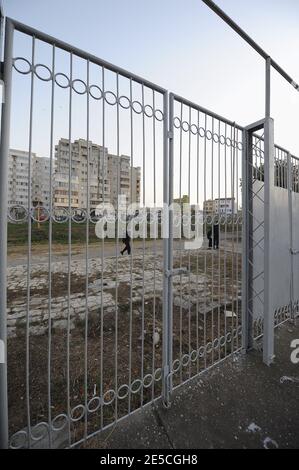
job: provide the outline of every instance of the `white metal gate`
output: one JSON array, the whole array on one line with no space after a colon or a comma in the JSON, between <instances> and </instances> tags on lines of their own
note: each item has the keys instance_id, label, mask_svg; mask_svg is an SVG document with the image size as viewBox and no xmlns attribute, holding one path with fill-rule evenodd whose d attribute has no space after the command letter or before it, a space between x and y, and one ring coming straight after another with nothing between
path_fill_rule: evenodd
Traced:
<instances>
[{"instance_id":1,"label":"white metal gate","mask_svg":"<svg viewBox=\"0 0 299 470\"><path fill-rule=\"evenodd\" d=\"M135 75L13 20L6 19L4 73L5 99L2 108L0 176L1 205L0 222L0 336L7 359L0 364L0 442L4 448L77 446L137 410L160 399L168 406L173 389L237 352L250 349L254 341L264 333L264 361L269 364L273 357L274 325L298 315L298 266L297 262L298 160L278 147L274 148L273 122L268 114L265 120L245 128L172 93ZM120 256L123 235L119 233L121 206L117 197L112 219L106 213L105 226L114 225L112 241L96 237L95 229L102 216L97 213L96 206L113 201L115 195L126 195L125 205L138 203L130 217L125 216L125 228L132 219L137 221L135 229L145 228L138 240L131 236L127 255ZM288 206L288 236L284 238L284 260L289 296L280 306L270 292L278 287L276 250L279 236L274 223L278 202ZM11 149L15 126L21 119L27 147L20 152ZM47 167L49 188L47 204L40 198L46 187L39 175L41 161ZM21 183L20 200L7 199L16 189L13 170ZM197 241L188 237L197 220L201 220ZM47 160L38 160L35 147L47 149ZM276 198L276 191L284 192L282 197ZM263 128L264 136L257 134Z\"/></svg>"}]
</instances>

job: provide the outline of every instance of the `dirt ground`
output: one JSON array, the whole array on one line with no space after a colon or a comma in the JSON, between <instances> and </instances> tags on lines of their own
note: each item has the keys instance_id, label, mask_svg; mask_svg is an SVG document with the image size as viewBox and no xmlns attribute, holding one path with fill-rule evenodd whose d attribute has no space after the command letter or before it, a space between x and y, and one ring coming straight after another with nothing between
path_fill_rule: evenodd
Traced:
<instances>
[{"instance_id":1,"label":"dirt ground","mask_svg":"<svg viewBox=\"0 0 299 470\"><path fill-rule=\"evenodd\" d=\"M160 396L162 385L162 346L163 324L162 298L163 280L161 255L149 249L144 253L137 251L131 268L129 257L121 258L119 266L115 267L115 259L111 258L105 276L108 286L106 290L113 299L113 304L102 308L100 303L86 314L75 318L74 328L48 328L44 334L32 334L26 322L17 331L17 336L9 338L8 345L10 435L26 428L29 416L32 428L40 423L51 421L58 424L60 415L71 414L70 431L74 442L138 408ZM173 361L175 372L173 379L174 386L187 379L240 347L240 335L237 331L241 323L241 254L230 249L222 248L218 251L200 250L190 253L178 250L174 251L174 267L188 267L189 274L174 277L173 314ZM35 269L32 278L35 287L31 291L31 296L48 306L47 266L41 263ZM59 297L67 294L68 274L58 271L52 274L52 297ZM71 272L71 294L84 296L86 292L86 275ZM8 289L8 306L17 301L22 303L26 312L26 284L18 288ZM101 266L90 273L88 283L95 283L101 280ZM192 362L188 358L192 352L208 345L207 350ZM127 278L133 268L133 283ZM228 341L221 341L228 333L232 333ZM120 269L117 283L115 279L116 269ZM101 285L100 281L97 287L100 296ZM109 282L115 282L115 287L109 286ZM84 413L83 407L88 408L88 413ZM38 427L33 432L39 433Z\"/></svg>"}]
</instances>

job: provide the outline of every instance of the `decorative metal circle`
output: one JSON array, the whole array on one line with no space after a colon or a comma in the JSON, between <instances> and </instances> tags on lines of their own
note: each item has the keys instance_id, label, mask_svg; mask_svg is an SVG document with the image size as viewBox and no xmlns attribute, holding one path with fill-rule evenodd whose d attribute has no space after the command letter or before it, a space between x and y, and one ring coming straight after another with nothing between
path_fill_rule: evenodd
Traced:
<instances>
[{"instance_id":1,"label":"decorative metal circle","mask_svg":"<svg viewBox=\"0 0 299 470\"><path fill-rule=\"evenodd\" d=\"M206 137L208 140L212 140L213 136L212 132L209 130L207 130L206 133Z\"/></svg>"},{"instance_id":2,"label":"decorative metal circle","mask_svg":"<svg viewBox=\"0 0 299 470\"><path fill-rule=\"evenodd\" d=\"M82 209L73 209L72 214L72 221L73 221L78 224L86 222L87 218L87 214L86 210Z\"/></svg>"},{"instance_id":3,"label":"decorative metal circle","mask_svg":"<svg viewBox=\"0 0 299 470\"><path fill-rule=\"evenodd\" d=\"M41 80L47 82L51 80L52 80L52 72L48 66L41 64L36 64L34 67L34 72L37 77ZM45 72L48 72L48 76L44 77L46 76L41 75L38 71L38 69L42 69L47 71Z\"/></svg>"},{"instance_id":4,"label":"decorative metal circle","mask_svg":"<svg viewBox=\"0 0 299 470\"><path fill-rule=\"evenodd\" d=\"M228 225L232 225L233 223L233 219L232 215L227 215L227 223Z\"/></svg>"},{"instance_id":5,"label":"decorative metal circle","mask_svg":"<svg viewBox=\"0 0 299 470\"><path fill-rule=\"evenodd\" d=\"M226 341L227 343L231 343L232 339L232 335L229 331L229 333L227 333L226 337Z\"/></svg>"},{"instance_id":6,"label":"decorative metal circle","mask_svg":"<svg viewBox=\"0 0 299 470\"><path fill-rule=\"evenodd\" d=\"M216 338L213 342L213 347L216 351L219 347L219 345L220 343L218 338Z\"/></svg>"},{"instance_id":7,"label":"decorative metal circle","mask_svg":"<svg viewBox=\"0 0 299 470\"><path fill-rule=\"evenodd\" d=\"M206 132L204 128L202 127L200 127L198 132L199 132L200 137L204 138L206 136Z\"/></svg>"},{"instance_id":8,"label":"decorative metal circle","mask_svg":"<svg viewBox=\"0 0 299 470\"><path fill-rule=\"evenodd\" d=\"M218 134L216 133L214 133L213 136L213 140L217 145L220 141L220 139Z\"/></svg>"},{"instance_id":9,"label":"decorative metal circle","mask_svg":"<svg viewBox=\"0 0 299 470\"><path fill-rule=\"evenodd\" d=\"M162 377L162 370L163 369L159 368L155 371L154 376L154 380L157 382L161 381Z\"/></svg>"},{"instance_id":10,"label":"decorative metal circle","mask_svg":"<svg viewBox=\"0 0 299 470\"><path fill-rule=\"evenodd\" d=\"M138 101L133 101L132 106L132 108L136 114L142 114L143 110L143 108L142 104Z\"/></svg>"},{"instance_id":11,"label":"decorative metal circle","mask_svg":"<svg viewBox=\"0 0 299 470\"><path fill-rule=\"evenodd\" d=\"M96 224L101 218L101 216L100 215L95 213L96 212L94 212L90 214L89 219L91 223Z\"/></svg>"},{"instance_id":12,"label":"decorative metal circle","mask_svg":"<svg viewBox=\"0 0 299 470\"><path fill-rule=\"evenodd\" d=\"M28 219L28 210L24 207L20 205L16 205L8 208L8 217L11 222L16 223L23 223L27 221Z\"/></svg>"},{"instance_id":13,"label":"decorative metal circle","mask_svg":"<svg viewBox=\"0 0 299 470\"><path fill-rule=\"evenodd\" d=\"M115 390L111 389L107 391L106 391L103 396L103 404L107 406L112 404L114 401L116 397L116 393Z\"/></svg>"},{"instance_id":14,"label":"decorative metal circle","mask_svg":"<svg viewBox=\"0 0 299 470\"><path fill-rule=\"evenodd\" d=\"M95 396L87 403L87 408L88 412L92 414L93 413L97 412L100 407L102 403L102 402L100 398L101 397Z\"/></svg>"},{"instance_id":15,"label":"decorative metal circle","mask_svg":"<svg viewBox=\"0 0 299 470\"><path fill-rule=\"evenodd\" d=\"M211 216L207 216L206 219L206 223L208 224L212 224L213 220L213 217Z\"/></svg>"},{"instance_id":16,"label":"decorative metal circle","mask_svg":"<svg viewBox=\"0 0 299 470\"><path fill-rule=\"evenodd\" d=\"M124 109L129 109L131 106L131 102L128 97L127 97L123 95L124 96L120 96L118 101L120 106Z\"/></svg>"},{"instance_id":17,"label":"decorative metal circle","mask_svg":"<svg viewBox=\"0 0 299 470\"><path fill-rule=\"evenodd\" d=\"M55 83L61 88L66 89L70 87L70 81L67 75L63 73L56 73L54 79L55 79ZM67 80L66 81L65 83L59 81L59 80L61 76L63 80Z\"/></svg>"},{"instance_id":18,"label":"decorative metal circle","mask_svg":"<svg viewBox=\"0 0 299 470\"><path fill-rule=\"evenodd\" d=\"M220 339L220 347L224 347L226 343L226 339L225 336L222 336Z\"/></svg>"},{"instance_id":19,"label":"decorative metal circle","mask_svg":"<svg viewBox=\"0 0 299 470\"><path fill-rule=\"evenodd\" d=\"M13 61L13 66L17 72L21 73L21 74L25 75L29 74L32 70L32 67L30 62L26 59L22 57L16 57ZM16 64L18 61L21 62L23 62L28 65L28 70L23 70L16 65Z\"/></svg>"},{"instance_id":20,"label":"decorative metal circle","mask_svg":"<svg viewBox=\"0 0 299 470\"><path fill-rule=\"evenodd\" d=\"M103 93L100 87L96 85L91 85L89 88L89 92L90 96L96 100L101 100L103 96ZM95 90L99 92L99 95L95 94L96 93L92 90Z\"/></svg>"},{"instance_id":21,"label":"decorative metal circle","mask_svg":"<svg viewBox=\"0 0 299 470\"><path fill-rule=\"evenodd\" d=\"M241 152L243 149L243 143L242 142L238 142L237 145L238 148Z\"/></svg>"},{"instance_id":22,"label":"decorative metal circle","mask_svg":"<svg viewBox=\"0 0 299 470\"><path fill-rule=\"evenodd\" d=\"M68 422L68 418L67 415L63 414L59 414L52 420L51 427L53 431L58 432L64 429L66 426ZM62 421L62 424L60 425L55 424L59 422Z\"/></svg>"},{"instance_id":23,"label":"decorative metal circle","mask_svg":"<svg viewBox=\"0 0 299 470\"><path fill-rule=\"evenodd\" d=\"M78 405L72 409L71 412L71 418L72 422L77 422L81 420L85 415L85 407L82 405ZM77 414L78 412L78 416Z\"/></svg>"},{"instance_id":24,"label":"decorative metal circle","mask_svg":"<svg viewBox=\"0 0 299 470\"><path fill-rule=\"evenodd\" d=\"M190 128L191 132L193 135L197 135L198 133L198 128L196 124L192 124Z\"/></svg>"},{"instance_id":25,"label":"decorative metal circle","mask_svg":"<svg viewBox=\"0 0 299 470\"><path fill-rule=\"evenodd\" d=\"M118 394L117 395L118 399L122 400L126 398L129 394L130 389L128 385L127 384L123 384L125 385L120 386L118 390ZM123 391L125 391L126 392L122 394Z\"/></svg>"},{"instance_id":26,"label":"decorative metal circle","mask_svg":"<svg viewBox=\"0 0 299 470\"><path fill-rule=\"evenodd\" d=\"M226 139L224 135L220 135L220 136L219 140L221 145L225 145L226 141Z\"/></svg>"},{"instance_id":27,"label":"decorative metal circle","mask_svg":"<svg viewBox=\"0 0 299 470\"><path fill-rule=\"evenodd\" d=\"M213 346L211 342L209 342L208 344L207 342L206 349L206 353L209 354L212 352L213 348Z\"/></svg>"},{"instance_id":28,"label":"decorative metal circle","mask_svg":"<svg viewBox=\"0 0 299 470\"><path fill-rule=\"evenodd\" d=\"M152 385L153 381L153 376L151 374L147 374L143 379L143 384L144 388L148 388Z\"/></svg>"},{"instance_id":29,"label":"decorative metal circle","mask_svg":"<svg viewBox=\"0 0 299 470\"><path fill-rule=\"evenodd\" d=\"M138 393L141 389L142 387L142 383L140 379L137 379L133 381L131 385L131 392L134 394ZM137 388L136 386L137 384Z\"/></svg>"},{"instance_id":30,"label":"decorative metal circle","mask_svg":"<svg viewBox=\"0 0 299 470\"><path fill-rule=\"evenodd\" d=\"M41 223L43 223L49 220L50 216L50 213L48 209L42 206L39 206L31 208L31 219L36 222Z\"/></svg>"},{"instance_id":31,"label":"decorative metal circle","mask_svg":"<svg viewBox=\"0 0 299 470\"><path fill-rule=\"evenodd\" d=\"M159 122L163 121L164 117L164 115L162 111L158 109L156 111L155 109L154 115L156 120L161 121Z\"/></svg>"},{"instance_id":32,"label":"decorative metal circle","mask_svg":"<svg viewBox=\"0 0 299 470\"><path fill-rule=\"evenodd\" d=\"M117 101L118 101L117 98L116 94L111 91L106 91L104 94L105 99L106 103L112 106L116 105Z\"/></svg>"},{"instance_id":33,"label":"decorative metal circle","mask_svg":"<svg viewBox=\"0 0 299 470\"><path fill-rule=\"evenodd\" d=\"M28 439L27 432L22 430L20 431L19 431L12 436L10 440L10 448L16 450L24 448L28 446Z\"/></svg>"},{"instance_id":34,"label":"decorative metal circle","mask_svg":"<svg viewBox=\"0 0 299 470\"><path fill-rule=\"evenodd\" d=\"M198 351L198 357L201 358L205 356L205 347L203 346L201 346Z\"/></svg>"},{"instance_id":35,"label":"decorative metal circle","mask_svg":"<svg viewBox=\"0 0 299 470\"><path fill-rule=\"evenodd\" d=\"M147 117L152 118L154 115L154 111L152 106L148 104L144 106L144 112Z\"/></svg>"},{"instance_id":36,"label":"decorative metal circle","mask_svg":"<svg viewBox=\"0 0 299 470\"><path fill-rule=\"evenodd\" d=\"M182 124L182 130L185 132L189 132L190 130L190 126L188 122L187 121L183 121Z\"/></svg>"},{"instance_id":37,"label":"decorative metal circle","mask_svg":"<svg viewBox=\"0 0 299 470\"><path fill-rule=\"evenodd\" d=\"M219 223L220 221L220 225L226 225L226 217L225 215L221 215L220 218Z\"/></svg>"},{"instance_id":38,"label":"decorative metal circle","mask_svg":"<svg viewBox=\"0 0 299 470\"><path fill-rule=\"evenodd\" d=\"M238 331L235 329L233 332L233 338L236 339L237 339L238 335Z\"/></svg>"},{"instance_id":39,"label":"decorative metal circle","mask_svg":"<svg viewBox=\"0 0 299 470\"><path fill-rule=\"evenodd\" d=\"M72 88L77 94L82 95L86 94L87 92L87 86L85 82L83 80L79 79L76 79L72 81ZM78 89L77 85L78 83L79 87ZM81 86L81 90L80 88Z\"/></svg>"},{"instance_id":40,"label":"decorative metal circle","mask_svg":"<svg viewBox=\"0 0 299 470\"><path fill-rule=\"evenodd\" d=\"M226 139L226 145L230 147L232 146L232 141L228 136Z\"/></svg>"},{"instance_id":41,"label":"decorative metal circle","mask_svg":"<svg viewBox=\"0 0 299 470\"><path fill-rule=\"evenodd\" d=\"M195 363L197 361L198 357L198 352L195 350L193 350L190 355L190 359L192 363Z\"/></svg>"},{"instance_id":42,"label":"decorative metal circle","mask_svg":"<svg viewBox=\"0 0 299 470\"><path fill-rule=\"evenodd\" d=\"M69 214L66 208L54 208L52 214L52 216L53 220L57 223L64 223L68 221L69 219Z\"/></svg>"},{"instance_id":43,"label":"decorative metal circle","mask_svg":"<svg viewBox=\"0 0 299 470\"><path fill-rule=\"evenodd\" d=\"M243 215L239 215L237 219L238 223L238 224L242 225L243 221Z\"/></svg>"},{"instance_id":44,"label":"decorative metal circle","mask_svg":"<svg viewBox=\"0 0 299 470\"><path fill-rule=\"evenodd\" d=\"M180 369L181 368L181 364L180 360L176 359L173 363L173 373L177 373Z\"/></svg>"},{"instance_id":45,"label":"decorative metal circle","mask_svg":"<svg viewBox=\"0 0 299 470\"><path fill-rule=\"evenodd\" d=\"M44 422L40 422L32 428L31 429L31 439L36 442L37 442L43 439L48 435L49 431L49 427L48 423Z\"/></svg>"},{"instance_id":46,"label":"decorative metal circle","mask_svg":"<svg viewBox=\"0 0 299 470\"><path fill-rule=\"evenodd\" d=\"M188 354L184 354L186 355L183 355L181 362L183 367L187 367L189 365L190 361L190 356Z\"/></svg>"},{"instance_id":47,"label":"decorative metal circle","mask_svg":"<svg viewBox=\"0 0 299 470\"><path fill-rule=\"evenodd\" d=\"M179 129L181 126L181 120L177 117L175 117L173 121L173 124L175 128Z\"/></svg>"}]
</instances>

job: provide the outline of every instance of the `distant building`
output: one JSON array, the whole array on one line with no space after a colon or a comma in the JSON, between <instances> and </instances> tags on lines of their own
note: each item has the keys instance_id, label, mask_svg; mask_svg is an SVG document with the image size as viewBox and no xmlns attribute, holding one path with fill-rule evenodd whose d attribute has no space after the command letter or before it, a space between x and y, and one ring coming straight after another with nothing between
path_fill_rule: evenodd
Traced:
<instances>
[{"instance_id":1,"label":"distant building","mask_svg":"<svg viewBox=\"0 0 299 470\"><path fill-rule=\"evenodd\" d=\"M203 206L203 210L204 214L209 216L220 215L233 215L237 214L238 210L235 200L235 198L219 198L217 199L204 201Z\"/></svg>"},{"instance_id":2,"label":"distant building","mask_svg":"<svg viewBox=\"0 0 299 470\"><path fill-rule=\"evenodd\" d=\"M184 195L180 198L173 199L173 203L178 204L189 204L189 197L188 195Z\"/></svg>"},{"instance_id":3,"label":"distant building","mask_svg":"<svg viewBox=\"0 0 299 470\"><path fill-rule=\"evenodd\" d=\"M9 152L9 160L8 164L9 168L8 179L8 202L10 206L17 205L28 207L29 179L29 152L12 149ZM30 171L31 177L31 206L42 206L49 209L50 199L50 159L48 158L38 157L35 153L31 153L31 167Z\"/></svg>"},{"instance_id":4,"label":"distant building","mask_svg":"<svg viewBox=\"0 0 299 470\"><path fill-rule=\"evenodd\" d=\"M125 195L127 204L131 203L140 203L140 191L141 169L137 167L130 167L130 157L123 155L119 157L108 153L108 149L83 139L78 139L71 143L66 139L61 138L55 148L55 159L53 159L53 170L52 179L50 173L50 159L39 157L32 152L30 173L31 179L31 207L41 206L50 209L50 185L52 180L52 188L53 207L60 208L69 208L85 210L89 207L91 214L102 203L112 203L116 208L118 195ZM28 207L29 173L29 157L28 152L17 150L10 150L9 157L9 204ZM71 201L68 200L71 192Z\"/></svg>"},{"instance_id":5,"label":"distant building","mask_svg":"<svg viewBox=\"0 0 299 470\"><path fill-rule=\"evenodd\" d=\"M140 203L140 192L141 170L139 167L130 167L130 157L125 155L117 156L112 154L108 154L108 178L110 182L110 203L115 207L117 207L118 195L125 195L127 204L134 203Z\"/></svg>"},{"instance_id":6,"label":"distant building","mask_svg":"<svg viewBox=\"0 0 299 470\"><path fill-rule=\"evenodd\" d=\"M67 207L69 206L68 193L69 195L69 178L70 170L69 166L70 158L70 146L71 144L71 153L72 197L71 206L75 208L87 209L88 203L91 212L102 202L106 203L110 201L110 183L108 178L107 155L107 149L91 142L87 146L87 141L83 139L76 140L69 145L69 139L61 139L55 149L55 157L56 161L55 176L55 189L54 204L57 206L63 204ZM88 159L89 161L89 175L88 172Z\"/></svg>"}]
</instances>

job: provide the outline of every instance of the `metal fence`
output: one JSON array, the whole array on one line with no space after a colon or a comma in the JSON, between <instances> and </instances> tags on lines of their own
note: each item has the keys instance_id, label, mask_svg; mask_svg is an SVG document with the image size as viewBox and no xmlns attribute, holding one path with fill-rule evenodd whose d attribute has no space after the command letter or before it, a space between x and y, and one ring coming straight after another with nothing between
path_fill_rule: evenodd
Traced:
<instances>
[{"instance_id":1,"label":"metal fence","mask_svg":"<svg viewBox=\"0 0 299 470\"><path fill-rule=\"evenodd\" d=\"M70 447L80 445L125 417L161 398L168 407L173 389L237 352L249 349L265 331L264 345L273 338L274 325L298 315L296 232L298 195L298 160L279 147L275 150L270 120L245 128L163 89L137 76L15 21L6 19L4 72L5 100L2 109L1 144L1 173L0 332L7 348L7 364L1 364L0 410L1 424L1 445L13 447ZM135 167L140 168L140 209L152 207L158 229L153 235L130 240L130 255L120 256L122 241L117 232L113 240L99 239L94 235L98 219L93 200L105 202L109 180L118 194L126 193L128 203L137 203ZM285 248L289 300L281 305L270 302L270 291L277 282L273 277L269 261L273 253L268 233L276 229L269 208L276 189L286 194L289 233ZM17 131L27 140L27 160L24 196L27 203L8 201L9 152L14 130L21 121L23 127ZM34 163L36 148L42 148L48 155L49 205L41 208L34 204ZM197 247L191 246L182 231L182 217L172 209L174 202L180 207L186 203L194 214L200 205L202 210L202 244ZM69 204L57 206L54 172L59 143L63 136L65 180L60 187ZM81 138L84 160L80 179L82 201L77 194L75 175L78 161L72 145ZM108 155L116 164L113 183ZM118 162L123 155L128 165L124 170ZM98 162L94 160L93 143L98 152ZM116 220L121 209L116 203ZM269 343L265 354L271 354ZM265 135L257 133L263 127Z\"/></svg>"}]
</instances>

